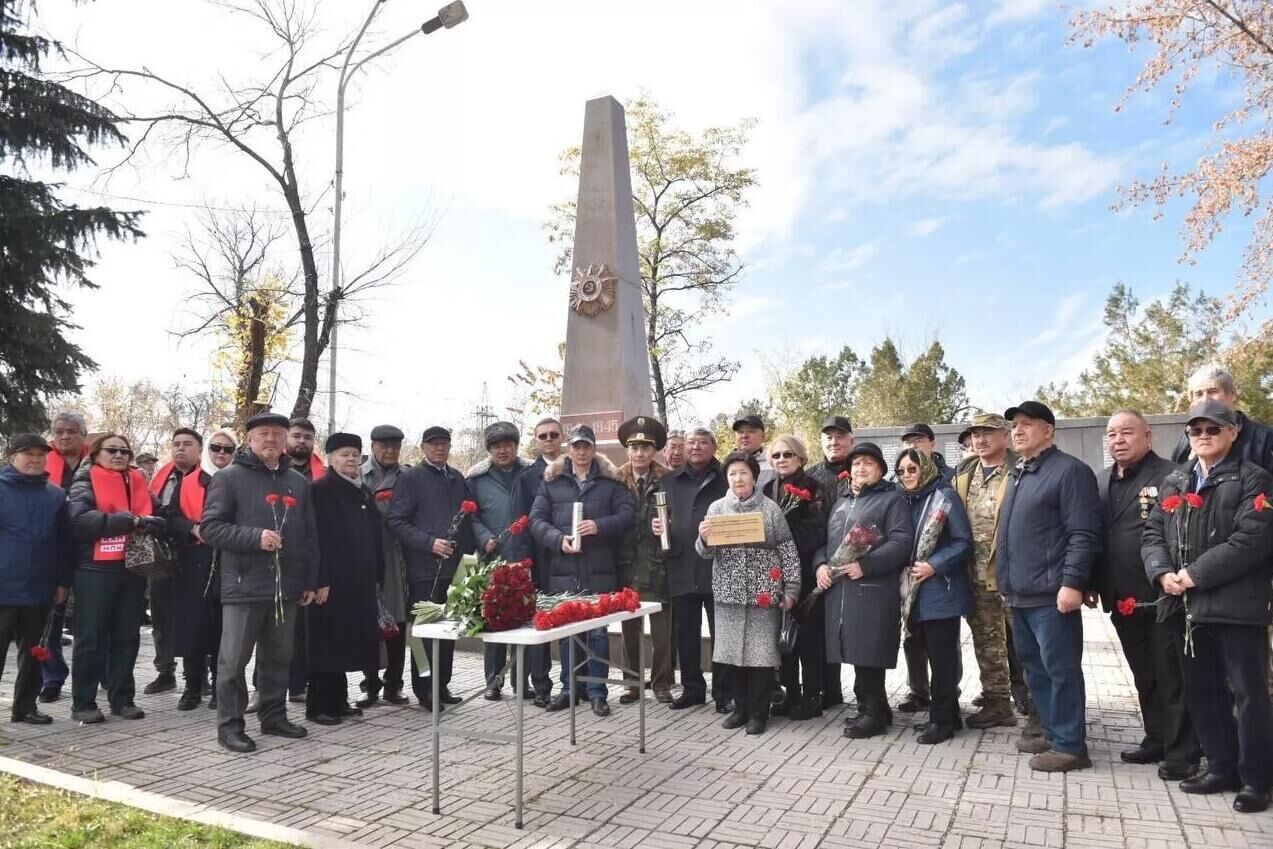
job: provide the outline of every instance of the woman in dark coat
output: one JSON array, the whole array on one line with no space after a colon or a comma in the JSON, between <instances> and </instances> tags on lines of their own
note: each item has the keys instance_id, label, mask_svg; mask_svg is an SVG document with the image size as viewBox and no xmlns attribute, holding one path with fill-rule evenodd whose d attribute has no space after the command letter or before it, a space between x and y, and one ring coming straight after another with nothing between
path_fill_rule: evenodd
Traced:
<instances>
[{"instance_id":1,"label":"woman in dark coat","mask_svg":"<svg viewBox=\"0 0 1273 849\"><path fill-rule=\"evenodd\" d=\"M895 460L895 473L911 511L916 540L908 577L914 586L907 627L916 638L931 669L931 702L928 722L916 741L922 744L933 744L950 739L962 723L959 716L958 696L960 620L970 611L970 589L968 583L968 560L973 548L971 525L964 506L931 458L916 448L905 448ZM939 511L945 516L939 534L936 515Z\"/></svg>"},{"instance_id":2,"label":"woman in dark coat","mask_svg":"<svg viewBox=\"0 0 1273 849\"><path fill-rule=\"evenodd\" d=\"M203 682L208 671L212 676L212 694L209 707L216 708L215 679L221 634L220 582L210 578L214 569L215 551L203 543L198 528L202 516L207 487L215 473L231 463L238 443L232 431L221 429L212 435L205 446L200 467L183 477L180 486L177 512L168 517L169 536L177 543L177 571L173 578L172 614L173 655L182 658L185 689L177 704L178 710L192 710L201 703Z\"/></svg>"},{"instance_id":3,"label":"woman in dark coat","mask_svg":"<svg viewBox=\"0 0 1273 849\"><path fill-rule=\"evenodd\" d=\"M800 602L815 588L814 555L825 546L827 505L819 482L804 471L809 455L803 442L793 435L782 435L772 441L768 451L776 477L764 485L763 493L782 508L799 555L801 568ZM782 656L780 679L786 691L785 700L771 708L771 714L779 716L786 715L795 720L807 720L822 714L822 694L826 657L825 622L823 600L818 598L810 611L800 616L795 650Z\"/></svg>"},{"instance_id":4,"label":"woman in dark coat","mask_svg":"<svg viewBox=\"0 0 1273 849\"><path fill-rule=\"evenodd\" d=\"M320 558L317 603L306 608L310 676L306 704L307 718L321 725L336 725L346 716L361 715L361 709L348 705L346 673L378 666L380 641L377 611L377 588L384 578L383 540L379 515L372 492L361 482L361 438L355 434L337 433L328 437L325 447L330 472L311 486L319 536Z\"/></svg>"},{"instance_id":5,"label":"woman in dark coat","mask_svg":"<svg viewBox=\"0 0 1273 849\"><path fill-rule=\"evenodd\" d=\"M72 678L72 717L83 724L101 723L104 718L95 701L100 684L105 685L112 714L127 719L141 719L145 713L135 705L134 667L140 644L140 631L145 605L146 580L126 570L124 561L127 538L132 531L163 532L166 523L154 514L154 500L140 471L129 466L133 453L126 437L109 432L97 438L90 449L90 461L76 472L68 494L68 511L75 540L81 544L73 579L75 602Z\"/></svg>"},{"instance_id":6,"label":"woman in dark coat","mask_svg":"<svg viewBox=\"0 0 1273 849\"><path fill-rule=\"evenodd\" d=\"M817 583L826 593L825 609L828 662L853 664L859 716L846 722L845 737L864 738L882 734L892 722L892 713L886 701L885 670L895 667L900 643L900 575L909 564L914 542L914 531L909 508L893 483L884 479L887 467L879 447L872 442L858 443L846 458L850 476L830 514L826 547L815 555ZM874 527L879 533L869 552L844 565L845 577L834 577L828 565L852 529Z\"/></svg>"}]
</instances>

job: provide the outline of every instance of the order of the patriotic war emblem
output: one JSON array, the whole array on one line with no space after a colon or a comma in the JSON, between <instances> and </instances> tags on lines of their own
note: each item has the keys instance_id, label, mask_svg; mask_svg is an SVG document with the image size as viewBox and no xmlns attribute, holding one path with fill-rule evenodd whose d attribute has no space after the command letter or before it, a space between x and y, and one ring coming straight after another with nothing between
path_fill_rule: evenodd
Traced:
<instances>
[{"instance_id":1,"label":"order of the patriotic war emblem","mask_svg":"<svg viewBox=\"0 0 1273 849\"><path fill-rule=\"evenodd\" d=\"M570 304L572 309L583 315L592 316L610 308L615 301L617 280L604 263L599 265L590 264L586 269L576 267L570 291Z\"/></svg>"}]
</instances>

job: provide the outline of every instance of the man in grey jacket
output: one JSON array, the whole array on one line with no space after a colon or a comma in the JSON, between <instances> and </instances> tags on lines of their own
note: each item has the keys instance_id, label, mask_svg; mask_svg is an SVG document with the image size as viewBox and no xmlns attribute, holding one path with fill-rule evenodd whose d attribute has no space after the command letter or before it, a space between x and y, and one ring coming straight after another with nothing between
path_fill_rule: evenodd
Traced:
<instances>
[{"instance_id":1,"label":"man in grey jacket","mask_svg":"<svg viewBox=\"0 0 1273 849\"><path fill-rule=\"evenodd\" d=\"M280 414L262 413L247 422L247 446L226 469L213 477L208 487L203 517L194 534L219 553L223 625L217 675L218 741L227 750L243 753L254 751L255 743L245 734L243 717L247 702L245 667L255 648L261 733L298 739L306 735L306 728L287 721L286 697L297 607L326 601L327 588L318 588L319 548L308 480L290 467L291 460L284 454L288 420Z\"/></svg>"},{"instance_id":2,"label":"man in grey jacket","mask_svg":"<svg viewBox=\"0 0 1273 849\"><path fill-rule=\"evenodd\" d=\"M1103 510L1094 473L1080 460L1058 450L1055 445L1055 417L1047 406L1037 401L1027 401L1006 411L1003 417L1012 422L1012 441L1019 458L1006 493L997 532L996 585L1012 611L1014 645L1024 668L1046 737L1019 739L1017 749L1033 754L1029 766L1039 771L1060 772L1091 767L1085 737L1085 690L1081 664L1083 644L1081 608L1101 546Z\"/></svg>"}]
</instances>

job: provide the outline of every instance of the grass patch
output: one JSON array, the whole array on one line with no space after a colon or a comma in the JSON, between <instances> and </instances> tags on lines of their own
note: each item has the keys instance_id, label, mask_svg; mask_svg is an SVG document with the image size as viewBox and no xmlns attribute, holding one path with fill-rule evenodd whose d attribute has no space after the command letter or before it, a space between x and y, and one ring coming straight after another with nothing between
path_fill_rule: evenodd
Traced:
<instances>
[{"instance_id":1,"label":"grass patch","mask_svg":"<svg viewBox=\"0 0 1273 849\"><path fill-rule=\"evenodd\" d=\"M286 849L284 844L251 838L228 830L155 815L123 805L87 798L0 774L0 849Z\"/></svg>"}]
</instances>

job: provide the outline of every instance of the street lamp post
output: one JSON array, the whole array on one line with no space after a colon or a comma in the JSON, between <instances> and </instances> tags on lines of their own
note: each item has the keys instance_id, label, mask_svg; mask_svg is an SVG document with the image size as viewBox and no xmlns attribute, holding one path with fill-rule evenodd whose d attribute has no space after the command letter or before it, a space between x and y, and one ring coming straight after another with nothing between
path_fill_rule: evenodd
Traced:
<instances>
[{"instance_id":1,"label":"street lamp post","mask_svg":"<svg viewBox=\"0 0 1273 849\"><path fill-rule=\"evenodd\" d=\"M335 432L336 385L338 342L338 316L341 276L340 254L341 222L343 194L343 164L344 98L347 84L364 64L387 53L418 34L428 35L440 29L450 29L468 19L468 13L462 0L456 0L440 8L436 16L399 38L365 56L351 66L354 52L364 34L387 0L373 0L372 9L347 52L339 75L336 114L336 159L334 181L334 222L333 227L331 292L335 302L331 305L332 324L329 345L329 386L328 433Z\"/></svg>"}]
</instances>

